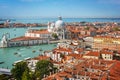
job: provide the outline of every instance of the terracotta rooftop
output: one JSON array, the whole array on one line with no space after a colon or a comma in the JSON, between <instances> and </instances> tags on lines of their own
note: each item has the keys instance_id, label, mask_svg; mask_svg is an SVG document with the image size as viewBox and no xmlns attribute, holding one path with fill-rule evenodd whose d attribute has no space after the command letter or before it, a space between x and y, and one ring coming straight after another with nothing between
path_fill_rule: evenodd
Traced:
<instances>
[{"instance_id":1,"label":"terracotta rooftop","mask_svg":"<svg viewBox=\"0 0 120 80\"><path fill-rule=\"evenodd\" d=\"M94 56L99 57L100 55L100 53L99 52L91 51L86 54L84 55L89 56Z\"/></svg>"},{"instance_id":2,"label":"terracotta rooftop","mask_svg":"<svg viewBox=\"0 0 120 80\"><path fill-rule=\"evenodd\" d=\"M42 34L49 34L51 33L47 31L49 30L45 29L43 30L30 30L29 33Z\"/></svg>"},{"instance_id":3,"label":"terracotta rooftop","mask_svg":"<svg viewBox=\"0 0 120 80\"><path fill-rule=\"evenodd\" d=\"M82 54L76 54L72 53L74 54L69 54L67 55L75 58L78 59L82 58Z\"/></svg>"},{"instance_id":4,"label":"terracotta rooftop","mask_svg":"<svg viewBox=\"0 0 120 80\"><path fill-rule=\"evenodd\" d=\"M81 52L85 51L81 48L77 48L76 51Z\"/></svg>"},{"instance_id":5,"label":"terracotta rooftop","mask_svg":"<svg viewBox=\"0 0 120 80\"><path fill-rule=\"evenodd\" d=\"M110 80L120 80L120 61L116 61L115 65L110 69Z\"/></svg>"},{"instance_id":6,"label":"terracotta rooftop","mask_svg":"<svg viewBox=\"0 0 120 80\"><path fill-rule=\"evenodd\" d=\"M46 80L54 80L52 79L60 80L64 80L65 77L70 78L72 77L72 75L63 71L64 72L59 72L49 76L43 79Z\"/></svg>"},{"instance_id":7,"label":"terracotta rooftop","mask_svg":"<svg viewBox=\"0 0 120 80\"><path fill-rule=\"evenodd\" d=\"M33 40L40 40L41 39L42 41L43 38L31 37L22 36L20 37L14 38L9 41L20 41Z\"/></svg>"},{"instance_id":8,"label":"terracotta rooftop","mask_svg":"<svg viewBox=\"0 0 120 80\"><path fill-rule=\"evenodd\" d=\"M99 52L102 54L109 54L113 55L113 52L110 52L108 48L108 51L107 49L103 49Z\"/></svg>"},{"instance_id":9,"label":"terracotta rooftop","mask_svg":"<svg viewBox=\"0 0 120 80\"><path fill-rule=\"evenodd\" d=\"M72 49L70 48L56 48L52 51L59 52L72 52Z\"/></svg>"},{"instance_id":10,"label":"terracotta rooftop","mask_svg":"<svg viewBox=\"0 0 120 80\"><path fill-rule=\"evenodd\" d=\"M63 80L65 77L70 78L72 77L73 79L75 75L77 78L77 74L80 78L80 76L85 76L91 79L92 80L97 80L101 78L101 80L107 80L108 72L109 74L109 76L110 80L119 80L120 74L120 69L119 71L120 67L120 61L114 61L116 60L108 61L104 60L90 59L82 59L82 61L78 63L76 64L78 65L73 65L70 67L65 66L68 64L66 62L65 65L63 67L64 70L60 72L53 74L45 78L44 80L53 80L51 79Z\"/></svg>"},{"instance_id":11,"label":"terracotta rooftop","mask_svg":"<svg viewBox=\"0 0 120 80\"><path fill-rule=\"evenodd\" d=\"M35 57L34 60L45 60L50 59L50 57L44 56L37 56L39 57Z\"/></svg>"}]
</instances>

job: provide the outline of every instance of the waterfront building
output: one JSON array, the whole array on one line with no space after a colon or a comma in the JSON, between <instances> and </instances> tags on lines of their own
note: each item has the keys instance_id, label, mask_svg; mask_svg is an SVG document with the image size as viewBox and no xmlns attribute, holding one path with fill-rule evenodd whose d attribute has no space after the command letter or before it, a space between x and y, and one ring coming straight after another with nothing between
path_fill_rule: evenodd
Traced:
<instances>
[{"instance_id":1,"label":"waterfront building","mask_svg":"<svg viewBox=\"0 0 120 80\"><path fill-rule=\"evenodd\" d=\"M8 37L5 35L7 34L3 35L3 37L1 41L0 47L4 48L5 47L11 47L20 46L24 46L37 45L45 43L48 43L49 41L49 39L48 38L44 38L32 37L24 36L13 38L9 40L8 41Z\"/></svg>"},{"instance_id":2,"label":"waterfront building","mask_svg":"<svg viewBox=\"0 0 120 80\"><path fill-rule=\"evenodd\" d=\"M24 36L20 37L14 38L10 40L9 39L8 46L8 47L21 46L28 46L37 45L45 43L48 43L49 42L47 38L41 38L31 37L27 37Z\"/></svg>"}]
</instances>

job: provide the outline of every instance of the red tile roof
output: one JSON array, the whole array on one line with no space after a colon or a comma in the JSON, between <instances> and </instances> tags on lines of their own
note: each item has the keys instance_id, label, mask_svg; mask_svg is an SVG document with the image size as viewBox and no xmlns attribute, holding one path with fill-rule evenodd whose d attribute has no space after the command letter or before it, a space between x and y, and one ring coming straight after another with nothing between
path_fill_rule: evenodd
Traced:
<instances>
[{"instance_id":1,"label":"red tile roof","mask_svg":"<svg viewBox=\"0 0 120 80\"><path fill-rule=\"evenodd\" d=\"M40 40L41 39L42 41L43 38L32 37L20 36L22 37L17 37L10 40L10 41L14 41L12 42L16 41L20 41L33 40ZM45 39L45 38L44 37L44 39Z\"/></svg>"},{"instance_id":2,"label":"red tile roof","mask_svg":"<svg viewBox=\"0 0 120 80\"><path fill-rule=\"evenodd\" d=\"M110 80L120 80L120 61L116 61L116 62L112 68L110 70Z\"/></svg>"},{"instance_id":3,"label":"red tile roof","mask_svg":"<svg viewBox=\"0 0 120 80\"><path fill-rule=\"evenodd\" d=\"M78 59L82 58L82 54L76 54L72 53L74 54L72 54L67 55L75 58Z\"/></svg>"},{"instance_id":4,"label":"red tile roof","mask_svg":"<svg viewBox=\"0 0 120 80\"><path fill-rule=\"evenodd\" d=\"M113 55L113 52L110 52L109 49L103 49L99 52L102 54L109 54Z\"/></svg>"},{"instance_id":5,"label":"red tile roof","mask_svg":"<svg viewBox=\"0 0 120 80\"><path fill-rule=\"evenodd\" d=\"M42 34L49 34L51 33L47 31L49 30L45 29L43 30L33 30L29 31L29 33Z\"/></svg>"},{"instance_id":6,"label":"red tile roof","mask_svg":"<svg viewBox=\"0 0 120 80\"><path fill-rule=\"evenodd\" d=\"M89 56L94 56L99 57L100 55L100 53L99 52L91 51L86 54L84 55Z\"/></svg>"},{"instance_id":7,"label":"red tile roof","mask_svg":"<svg viewBox=\"0 0 120 80\"><path fill-rule=\"evenodd\" d=\"M70 48L56 48L52 51L59 52L72 52L72 49Z\"/></svg>"},{"instance_id":8,"label":"red tile roof","mask_svg":"<svg viewBox=\"0 0 120 80\"><path fill-rule=\"evenodd\" d=\"M45 78L43 79L46 80L54 80L52 79L60 80L64 80L65 77L70 78L72 78L72 75L68 73L63 71L63 72L56 73Z\"/></svg>"},{"instance_id":9,"label":"red tile roof","mask_svg":"<svg viewBox=\"0 0 120 80\"><path fill-rule=\"evenodd\" d=\"M50 59L50 57L44 56L40 56L33 58L36 60L45 60Z\"/></svg>"}]
</instances>

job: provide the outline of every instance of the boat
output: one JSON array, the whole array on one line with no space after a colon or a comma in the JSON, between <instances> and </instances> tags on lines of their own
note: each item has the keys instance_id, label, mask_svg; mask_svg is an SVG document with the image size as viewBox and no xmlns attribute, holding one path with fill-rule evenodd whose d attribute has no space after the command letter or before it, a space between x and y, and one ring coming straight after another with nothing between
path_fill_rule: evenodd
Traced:
<instances>
[{"instance_id":1,"label":"boat","mask_svg":"<svg viewBox=\"0 0 120 80\"><path fill-rule=\"evenodd\" d=\"M26 48L28 49L32 47L28 46Z\"/></svg>"},{"instance_id":2,"label":"boat","mask_svg":"<svg viewBox=\"0 0 120 80\"><path fill-rule=\"evenodd\" d=\"M14 55L17 55L19 53L15 52Z\"/></svg>"},{"instance_id":3,"label":"boat","mask_svg":"<svg viewBox=\"0 0 120 80\"><path fill-rule=\"evenodd\" d=\"M16 31L16 28L14 28L14 31Z\"/></svg>"},{"instance_id":4,"label":"boat","mask_svg":"<svg viewBox=\"0 0 120 80\"><path fill-rule=\"evenodd\" d=\"M19 50L21 49L16 49Z\"/></svg>"},{"instance_id":5,"label":"boat","mask_svg":"<svg viewBox=\"0 0 120 80\"><path fill-rule=\"evenodd\" d=\"M39 49L39 51L44 51L41 49Z\"/></svg>"},{"instance_id":6,"label":"boat","mask_svg":"<svg viewBox=\"0 0 120 80\"><path fill-rule=\"evenodd\" d=\"M3 62L4 61L0 62L0 64L1 64L5 63Z\"/></svg>"},{"instance_id":7,"label":"boat","mask_svg":"<svg viewBox=\"0 0 120 80\"><path fill-rule=\"evenodd\" d=\"M37 51L34 50L31 52L35 53Z\"/></svg>"},{"instance_id":8,"label":"boat","mask_svg":"<svg viewBox=\"0 0 120 80\"><path fill-rule=\"evenodd\" d=\"M22 57L22 55L18 55L18 57Z\"/></svg>"}]
</instances>

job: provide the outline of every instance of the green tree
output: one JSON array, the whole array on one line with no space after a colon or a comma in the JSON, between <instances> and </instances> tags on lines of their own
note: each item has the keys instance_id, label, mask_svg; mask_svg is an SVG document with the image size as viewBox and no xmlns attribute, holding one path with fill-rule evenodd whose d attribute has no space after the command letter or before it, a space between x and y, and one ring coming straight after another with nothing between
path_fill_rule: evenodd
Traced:
<instances>
[{"instance_id":1,"label":"green tree","mask_svg":"<svg viewBox=\"0 0 120 80\"><path fill-rule=\"evenodd\" d=\"M36 76L35 76L34 72L30 72L30 80L36 80Z\"/></svg>"},{"instance_id":2,"label":"green tree","mask_svg":"<svg viewBox=\"0 0 120 80\"><path fill-rule=\"evenodd\" d=\"M35 73L37 78L41 79L45 76L43 75L48 75L50 72L54 70L53 64L49 61L47 60L42 60L38 62L37 61Z\"/></svg>"},{"instance_id":3,"label":"green tree","mask_svg":"<svg viewBox=\"0 0 120 80\"><path fill-rule=\"evenodd\" d=\"M3 74L1 75L0 76L0 80L8 80L10 77Z\"/></svg>"},{"instance_id":4,"label":"green tree","mask_svg":"<svg viewBox=\"0 0 120 80\"><path fill-rule=\"evenodd\" d=\"M63 58L66 56L64 54L60 54L60 57Z\"/></svg>"},{"instance_id":5,"label":"green tree","mask_svg":"<svg viewBox=\"0 0 120 80\"><path fill-rule=\"evenodd\" d=\"M88 30L90 29L90 27L86 27L83 29Z\"/></svg>"},{"instance_id":6,"label":"green tree","mask_svg":"<svg viewBox=\"0 0 120 80\"><path fill-rule=\"evenodd\" d=\"M22 62L17 63L11 71L12 74L15 79L20 80L22 79L22 76L24 72L25 71L30 69L27 67L27 63L22 61Z\"/></svg>"},{"instance_id":7,"label":"green tree","mask_svg":"<svg viewBox=\"0 0 120 80\"><path fill-rule=\"evenodd\" d=\"M56 33L53 33L52 36L54 39L58 39L58 37Z\"/></svg>"},{"instance_id":8,"label":"green tree","mask_svg":"<svg viewBox=\"0 0 120 80\"><path fill-rule=\"evenodd\" d=\"M30 77L29 71L27 70L25 70L22 76L22 80L31 80Z\"/></svg>"}]
</instances>

